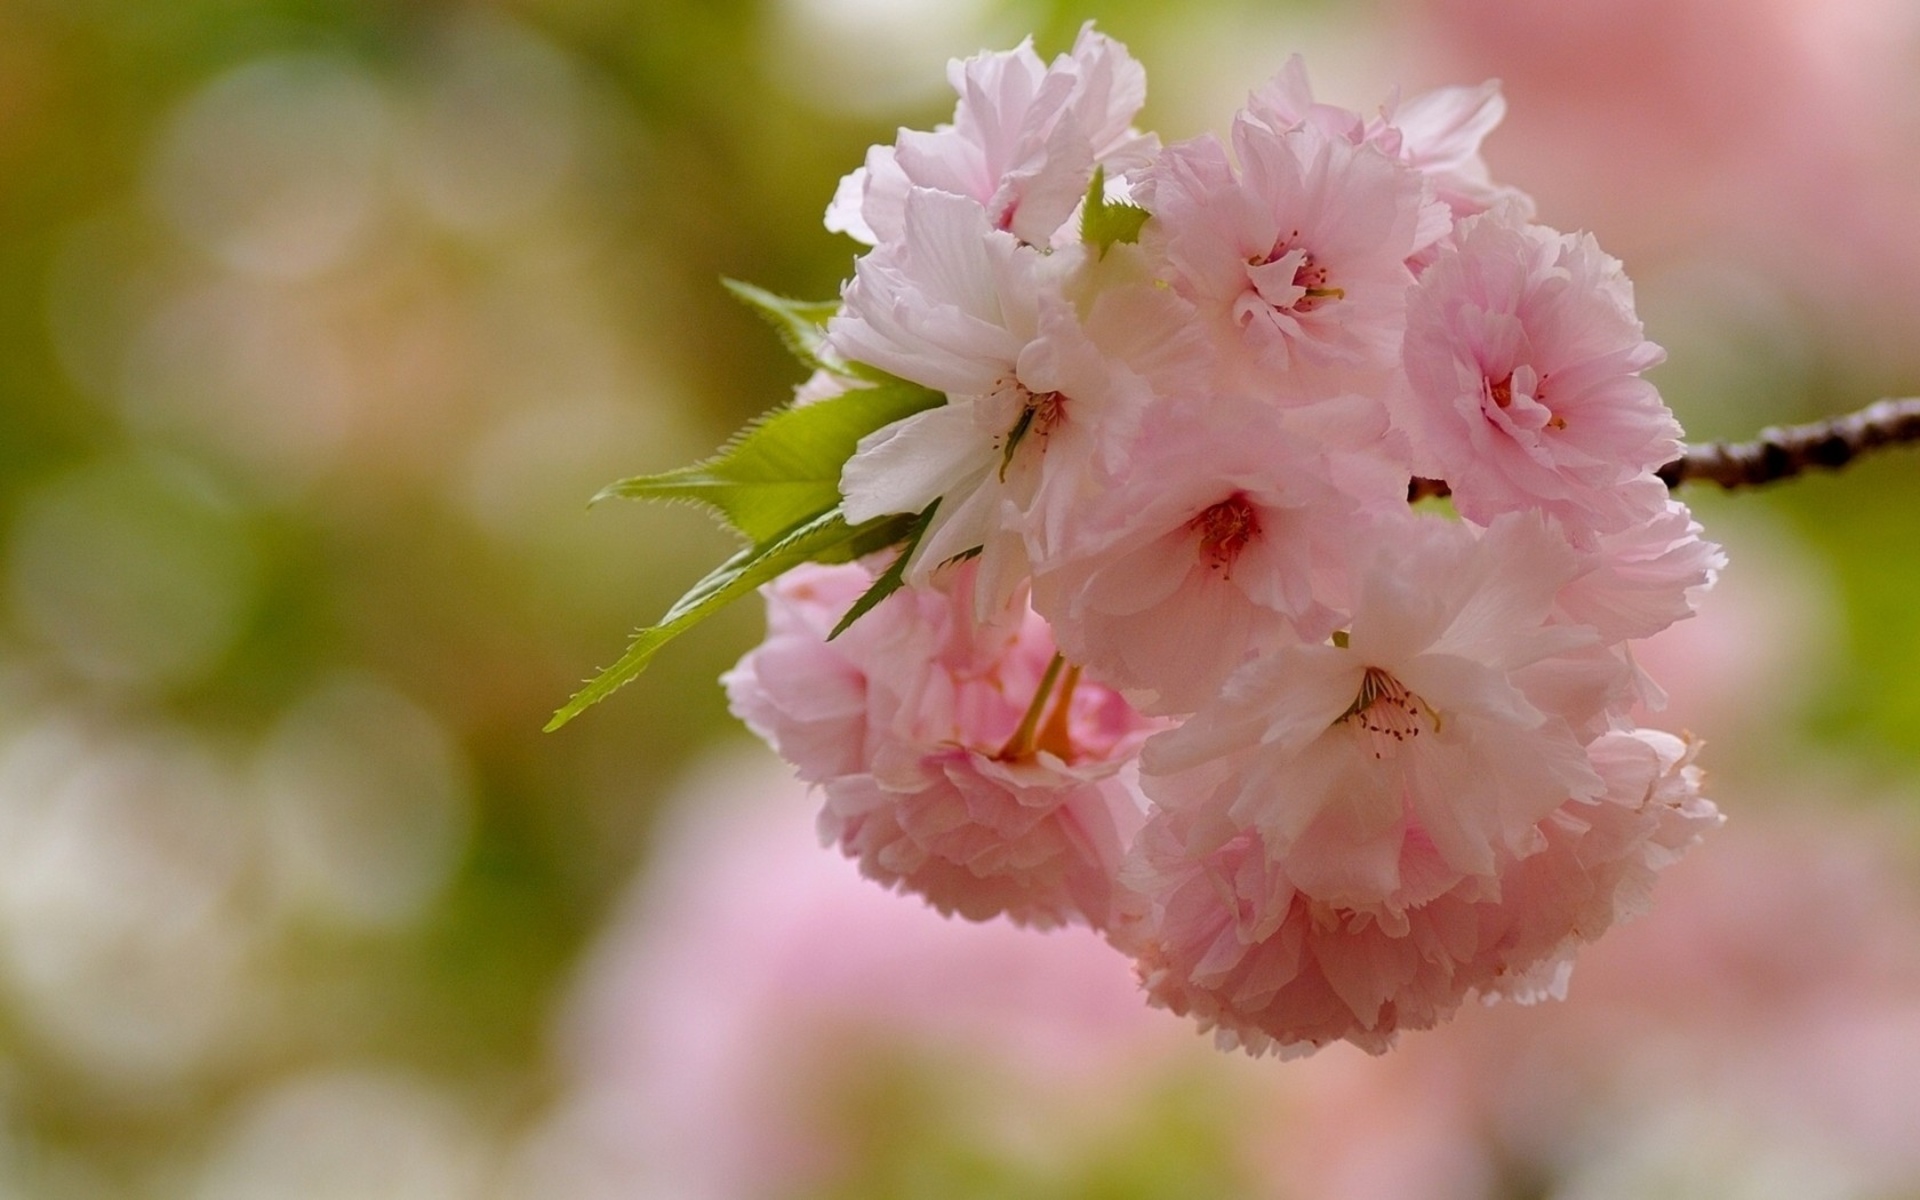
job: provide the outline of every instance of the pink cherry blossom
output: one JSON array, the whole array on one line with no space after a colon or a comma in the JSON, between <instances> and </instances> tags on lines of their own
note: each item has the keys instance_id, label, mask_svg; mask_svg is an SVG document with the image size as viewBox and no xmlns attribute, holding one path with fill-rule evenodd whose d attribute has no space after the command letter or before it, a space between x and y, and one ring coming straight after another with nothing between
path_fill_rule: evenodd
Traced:
<instances>
[{"instance_id":1,"label":"pink cherry blossom","mask_svg":"<svg viewBox=\"0 0 1920 1200\"><path fill-rule=\"evenodd\" d=\"M1592 689L1594 631L1552 621L1554 595L1579 569L1573 552L1537 519L1515 516L1479 536L1465 526L1436 519L1410 519L1377 533L1359 575L1350 632L1335 644L1295 645L1255 658L1234 674L1218 699L1147 745L1143 762L1148 796L1188 823L1196 855L1253 828L1270 854L1285 861L1290 884L1315 901L1373 913L1387 923L1469 875L1491 884L1506 860L1538 850L1537 821L1565 800L1591 797L1602 790L1577 733L1595 714L1551 707L1547 701L1603 703L1608 691Z\"/></svg>"},{"instance_id":2,"label":"pink cherry blossom","mask_svg":"<svg viewBox=\"0 0 1920 1200\"><path fill-rule=\"evenodd\" d=\"M1351 538L1360 528L1359 506L1330 484L1328 464L1270 407L1212 400L1205 422L1177 419L1204 406L1174 404L1141 442L1128 477L1080 509L1076 538L1055 543L1034 574L1035 606L1050 618L1064 652L1110 684L1142 693L1134 699L1154 712L1191 712L1212 697L1249 652L1301 640L1321 641L1343 621L1327 601Z\"/></svg>"},{"instance_id":3,"label":"pink cherry blossom","mask_svg":"<svg viewBox=\"0 0 1920 1200\"><path fill-rule=\"evenodd\" d=\"M1563 588L1558 602L1570 620L1596 627L1610 641L1645 638L1693 615L1705 590L1712 586L1726 559L1719 546L1701 536L1703 531L1684 503L1669 498L1657 515L1640 524L1600 537L1597 548L1585 554L1586 569Z\"/></svg>"},{"instance_id":4,"label":"pink cherry blossom","mask_svg":"<svg viewBox=\"0 0 1920 1200\"><path fill-rule=\"evenodd\" d=\"M991 228L979 208L958 197L928 189L914 189L905 203L906 241L862 257L843 297L843 311L829 323L829 347L848 360L875 366L950 395L983 395L992 392L1036 333L1050 262L1009 234Z\"/></svg>"},{"instance_id":5,"label":"pink cherry blossom","mask_svg":"<svg viewBox=\"0 0 1920 1200\"><path fill-rule=\"evenodd\" d=\"M1137 198L1155 215L1143 231L1142 244L1165 258L1173 286L1193 302L1225 354L1237 349L1270 374L1292 372L1281 393L1319 397L1328 389L1300 371L1305 368L1365 369L1389 364L1397 348L1407 286L1413 278L1405 262L1416 251L1426 190L1419 174L1370 146L1326 135L1310 125L1279 133L1245 116L1234 124L1233 145L1241 166L1237 173L1220 142L1209 136L1169 147L1141 179Z\"/></svg>"},{"instance_id":6,"label":"pink cherry blossom","mask_svg":"<svg viewBox=\"0 0 1920 1200\"><path fill-rule=\"evenodd\" d=\"M1315 100L1304 59L1296 53L1290 56L1275 75L1250 95L1245 115L1276 133L1284 133L1305 126L1312 126L1325 136L1358 144L1370 142L1389 156L1398 157L1401 146L1399 132L1381 117L1369 119L1357 111Z\"/></svg>"},{"instance_id":7,"label":"pink cherry blossom","mask_svg":"<svg viewBox=\"0 0 1920 1200\"><path fill-rule=\"evenodd\" d=\"M1373 118L1315 100L1302 58L1292 55L1278 74L1249 98L1248 115L1278 133L1309 124L1328 136L1369 144L1412 167L1428 179L1446 208L1437 212L1438 228L1418 239L1421 249L1446 234L1455 218L1476 214L1502 201L1519 204L1530 214L1532 201L1516 187L1495 184L1479 147L1505 117L1506 105L1497 80L1474 87L1443 87L1403 100L1390 98Z\"/></svg>"},{"instance_id":8,"label":"pink cherry blossom","mask_svg":"<svg viewBox=\"0 0 1920 1200\"><path fill-rule=\"evenodd\" d=\"M734 710L824 796L820 830L872 878L969 918L1091 925L1139 960L1153 1000L1220 1029L1226 1043L1294 1053L1340 1038L1380 1051L1400 1029L1432 1026L1472 994L1520 999L1559 994L1573 949L1642 905L1654 872L1719 818L1701 797L1690 744L1633 724L1664 699L1633 645L1692 614L1724 558L1655 472L1679 452L1679 428L1644 372L1663 352L1644 337L1627 276L1591 239L1534 224L1528 198L1491 180L1480 146L1506 110L1497 84L1438 90L1362 114L1316 101L1298 58L1251 98L1226 143L1208 136L1166 148L1132 129L1145 76L1123 49L1086 28L1071 53L1045 65L1028 44L952 66L959 101L951 125L901 134L843 183L827 222L871 243L826 328L825 362L883 371L943 394L942 404L866 433L840 468L841 515L857 524L896 514L925 517L898 566L904 587L830 640L831 630L874 583L878 563L797 569L767 588L768 638L725 678ZM1459 520L1408 506L1413 475L1448 482ZM1145 211L1072 218L1099 167L1109 194ZM808 382L802 403L854 385L858 371Z\"/></svg>"},{"instance_id":9,"label":"pink cherry blossom","mask_svg":"<svg viewBox=\"0 0 1920 1200\"><path fill-rule=\"evenodd\" d=\"M1649 473L1678 455L1680 429L1656 390L1639 373L1662 360L1661 348L1646 340L1633 308L1632 289L1617 260L1605 255L1590 236L1563 234L1525 221L1517 210L1505 206L1462 222L1455 241L1422 276L1408 301L1405 364L1412 388L1404 419L1420 450L1415 469L1450 482L1459 512L1484 524L1500 513L1534 506L1559 518L1575 536L1618 531L1656 515L1665 507L1665 488Z\"/></svg>"},{"instance_id":10,"label":"pink cherry blossom","mask_svg":"<svg viewBox=\"0 0 1920 1200\"><path fill-rule=\"evenodd\" d=\"M1142 814L1142 804L1124 771L1152 726L1111 690L1059 670L1045 622L1023 609L984 626L973 618L971 604L934 588L897 592L831 642L826 636L874 577L860 565L797 568L768 588L769 637L724 678L733 711L826 795L820 825L823 838L859 861L863 873L887 885L920 893L942 912L980 920L1004 914L1018 923L1046 927L1077 921L1098 926L1106 920L1114 869ZM950 582L962 594L972 590L963 567Z\"/></svg>"},{"instance_id":11,"label":"pink cherry blossom","mask_svg":"<svg viewBox=\"0 0 1920 1200\"><path fill-rule=\"evenodd\" d=\"M890 513L918 513L939 502L907 575L919 584L944 562L978 552L981 612L1003 605L1029 570L1023 527L1029 512L1040 525L1057 524L1090 490L1104 485L1151 392L1148 383L1126 366L1126 354L1095 342L1063 288L1082 257L1069 249L1044 256L987 226L981 210L958 197L918 188L908 199L909 242L865 257L828 335L836 352L947 393L949 402L886 427L863 439L841 476L846 516L855 523ZM1163 311L1178 302L1144 286L1116 289L1107 305L1095 304L1096 327L1145 318L1166 333L1135 339L1136 344L1179 337L1184 324ZM1138 304L1125 304L1124 296L1146 294Z\"/></svg>"},{"instance_id":12,"label":"pink cherry blossom","mask_svg":"<svg viewBox=\"0 0 1920 1200\"><path fill-rule=\"evenodd\" d=\"M1401 135L1401 158L1433 182L1437 196L1457 218L1473 215L1504 202L1531 216L1534 201L1516 186L1494 183L1480 148L1483 141L1504 119L1507 106L1498 81L1489 81L1476 87L1453 86L1435 89L1387 106L1384 120Z\"/></svg>"},{"instance_id":13,"label":"pink cherry blossom","mask_svg":"<svg viewBox=\"0 0 1920 1200\"><path fill-rule=\"evenodd\" d=\"M1083 28L1071 52L1046 66L1027 40L1011 52L983 54L950 64L949 77L959 97L952 123L930 132L902 131L893 147L873 147L864 166L844 178L826 215L827 227L871 245L889 244L904 236L905 200L911 188L922 187L966 197L981 207L989 224L1035 246L1048 246L1086 193L1096 165L1115 178L1146 164L1158 142L1130 127L1145 98L1145 72L1121 44L1093 31L1091 23Z\"/></svg>"},{"instance_id":14,"label":"pink cherry blossom","mask_svg":"<svg viewBox=\"0 0 1920 1200\"><path fill-rule=\"evenodd\" d=\"M1494 888L1464 879L1392 920L1309 897L1259 829L1246 829L1196 855L1192 814L1156 818L1143 833L1123 878L1132 891L1130 917L1116 928L1115 943L1136 956L1151 1002L1196 1019L1225 1048L1295 1057L1342 1038L1373 1054L1384 1053L1401 1030L1431 1028L1471 996L1529 1001L1564 995L1574 950L1644 908L1652 877L1721 819L1701 795L1691 746L1663 734L1607 734L1587 749L1605 790L1563 803L1539 820L1534 851L1507 864Z\"/></svg>"}]
</instances>

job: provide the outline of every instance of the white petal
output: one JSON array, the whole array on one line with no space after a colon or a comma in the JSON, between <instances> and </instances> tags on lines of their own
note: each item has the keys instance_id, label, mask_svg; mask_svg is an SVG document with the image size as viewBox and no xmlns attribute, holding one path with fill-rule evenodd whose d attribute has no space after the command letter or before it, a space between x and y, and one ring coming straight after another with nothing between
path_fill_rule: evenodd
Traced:
<instances>
[{"instance_id":1,"label":"white petal","mask_svg":"<svg viewBox=\"0 0 1920 1200\"><path fill-rule=\"evenodd\" d=\"M845 518L853 525L889 513L918 513L935 499L953 493L991 467L991 447L983 456L966 402L925 410L863 437L842 471L841 488Z\"/></svg>"}]
</instances>

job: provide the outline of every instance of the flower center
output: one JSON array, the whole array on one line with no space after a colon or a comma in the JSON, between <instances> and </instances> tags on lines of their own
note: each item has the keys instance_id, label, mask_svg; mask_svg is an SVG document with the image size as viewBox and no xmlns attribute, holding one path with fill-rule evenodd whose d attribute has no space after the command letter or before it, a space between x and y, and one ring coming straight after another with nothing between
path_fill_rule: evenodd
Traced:
<instances>
[{"instance_id":1,"label":"flower center","mask_svg":"<svg viewBox=\"0 0 1920 1200\"><path fill-rule=\"evenodd\" d=\"M1300 235L1298 230L1293 230L1276 241L1272 249L1265 256L1256 255L1248 259L1249 279L1259 297L1276 310L1302 314L1313 312L1329 301L1344 298L1344 290L1330 285L1330 273L1310 252L1295 245Z\"/></svg>"},{"instance_id":2,"label":"flower center","mask_svg":"<svg viewBox=\"0 0 1920 1200\"><path fill-rule=\"evenodd\" d=\"M1011 380L1002 385L1004 389L1010 390L1020 399L1021 409L1016 421L1004 438L999 475L1002 483L1019 447L1030 433L1038 436L1043 454L1047 437L1066 417L1068 398L1058 391L1034 393L1016 380Z\"/></svg>"},{"instance_id":3,"label":"flower center","mask_svg":"<svg viewBox=\"0 0 1920 1200\"><path fill-rule=\"evenodd\" d=\"M1230 497L1207 508L1195 516L1187 525L1200 535L1200 558L1210 569L1229 576L1237 559L1248 543L1261 532L1256 511L1243 493L1236 493Z\"/></svg>"},{"instance_id":4,"label":"flower center","mask_svg":"<svg viewBox=\"0 0 1920 1200\"><path fill-rule=\"evenodd\" d=\"M1329 286L1329 275L1327 269L1315 261L1312 255L1303 252L1294 274L1293 285L1302 290L1302 296L1292 306L1295 312L1311 312L1320 307L1327 301L1344 297L1343 289Z\"/></svg>"},{"instance_id":5,"label":"flower center","mask_svg":"<svg viewBox=\"0 0 1920 1200\"><path fill-rule=\"evenodd\" d=\"M1390 673L1377 667L1369 667L1365 670L1357 698L1334 724L1345 723L1368 734L1372 743L1372 756L1377 759L1383 758L1391 748L1417 738L1425 731L1438 731L1440 720L1430 707Z\"/></svg>"},{"instance_id":6,"label":"flower center","mask_svg":"<svg viewBox=\"0 0 1920 1200\"><path fill-rule=\"evenodd\" d=\"M1500 419L1514 429L1532 432L1545 428L1557 430L1565 429L1567 424L1564 417L1552 411L1545 403L1546 375L1535 378L1531 370L1522 367L1521 378L1516 382L1516 372L1510 372L1500 379L1486 381L1487 399L1505 416Z\"/></svg>"},{"instance_id":7,"label":"flower center","mask_svg":"<svg viewBox=\"0 0 1920 1200\"><path fill-rule=\"evenodd\" d=\"M1033 432L1044 439L1065 416L1066 397L1057 391L1050 391L1030 396L1026 407Z\"/></svg>"}]
</instances>

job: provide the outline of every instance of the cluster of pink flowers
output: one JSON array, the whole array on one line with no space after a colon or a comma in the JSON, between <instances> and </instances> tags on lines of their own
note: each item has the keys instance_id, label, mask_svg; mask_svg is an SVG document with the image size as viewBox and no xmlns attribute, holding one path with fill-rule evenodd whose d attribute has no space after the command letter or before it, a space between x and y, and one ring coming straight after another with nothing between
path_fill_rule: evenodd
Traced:
<instances>
[{"instance_id":1,"label":"cluster of pink flowers","mask_svg":"<svg viewBox=\"0 0 1920 1200\"><path fill-rule=\"evenodd\" d=\"M1145 73L1122 46L1089 29L1051 65L1026 46L953 64L954 120L874 149L834 196L826 224L868 245L825 333L827 354L944 393L945 402L865 436L840 476L846 520L920 514L899 589L835 638L829 634L890 560L794 569L768 587L769 636L725 678L734 710L826 797L820 828L871 876L968 918L1090 925L1136 962L1150 1000L1214 1028L1222 1046L1297 1055L1342 1038L1378 1053L1403 1029L1431 1028L1470 996L1530 1000L1563 990L1573 949L1644 906L1653 875L1721 819L1701 791L1690 742L1634 723L1660 700L1630 647L1690 613L1722 557L1654 473L1679 453L1680 427L1641 372L1662 358L1635 315L1630 281L1591 238L1536 225L1526 196L1491 182L1478 147L1504 111L1496 86L1444 89L1360 114L1315 101L1297 59L1250 98L1225 143L1208 135L1168 147L1134 129ZM859 373L825 371L802 389L802 403L862 385ZM1446 482L1454 511L1408 501L1414 477Z\"/></svg>"}]
</instances>

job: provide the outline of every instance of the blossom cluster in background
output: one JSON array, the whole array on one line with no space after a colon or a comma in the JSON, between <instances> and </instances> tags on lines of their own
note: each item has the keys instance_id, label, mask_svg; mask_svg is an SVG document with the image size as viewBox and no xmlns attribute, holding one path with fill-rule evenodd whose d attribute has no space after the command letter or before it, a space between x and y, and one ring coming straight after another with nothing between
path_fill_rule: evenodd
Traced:
<instances>
[{"instance_id":1,"label":"blossom cluster in background","mask_svg":"<svg viewBox=\"0 0 1920 1200\"><path fill-rule=\"evenodd\" d=\"M728 755L692 775L659 844L659 869L640 879L589 956L561 1028L570 1082L548 1123L542 1151L573 1168L565 1195L609 1200L669 1195L699 1200L927 1195L1321 1197L1357 1200L1535 1195L1570 1200L1657 1196L1872 1198L1911 1194L1920 1180L1920 953L1920 909L1895 846L1905 838L1880 815L1822 813L1813 822L1768 805L1765 797L1664 879L1655 911L1583 953L1575 993L1565 1005L1470 1007L1448 1026L1376 1059L1339 1047L1285 1069L1208 1049L1140 1004L1124 963L1081 928L1036 937L1004 924L951 921L882 893L806 843L805 794L757 756Z\"/></svg>"},{"instance_id":2,"label":"blossom cluster in background","mask_svg":"<svg viewBox=\"0 0 1920 1200\"><path fill-rule=\"evenodd\" d=\"M1528 198L1491 181L1479 145L1504 112L1496 87L1442 89L1361 114L1316 102L1297 58L1250 98L1230 133L1166 146L1134 128L1145 73L1120 45L1089 29L1051 65L1023 46L953 64L953 121L873 149L835 195L826 223L869 245L832 318L802 406L859 394L882 372L945 398L862 436L840 475L841 513L850 525L911 519L897 554L792 569L768 587L769 635L725 680L734 710L826 797L820 830L874 877L969 918L1090 926L1135 961L1151 1000L1216 1030L1221 1046L1298 1055L1343 1038L1373 1052L1449 1016L1467 996L1529 1000L1562 993L1574 949L1645 906L1653 875L1717 822L1686 739L1635 724L1660 697L1630 647L1690 614L1722 557L1653 472L1678 455L1680 428L1643 372L1663 356L1643 335L1627 278L1591 238L1536 225ZM1408 504L1415 477L1447 483L1454 513Z\"/></svg>"}]
</instances>

